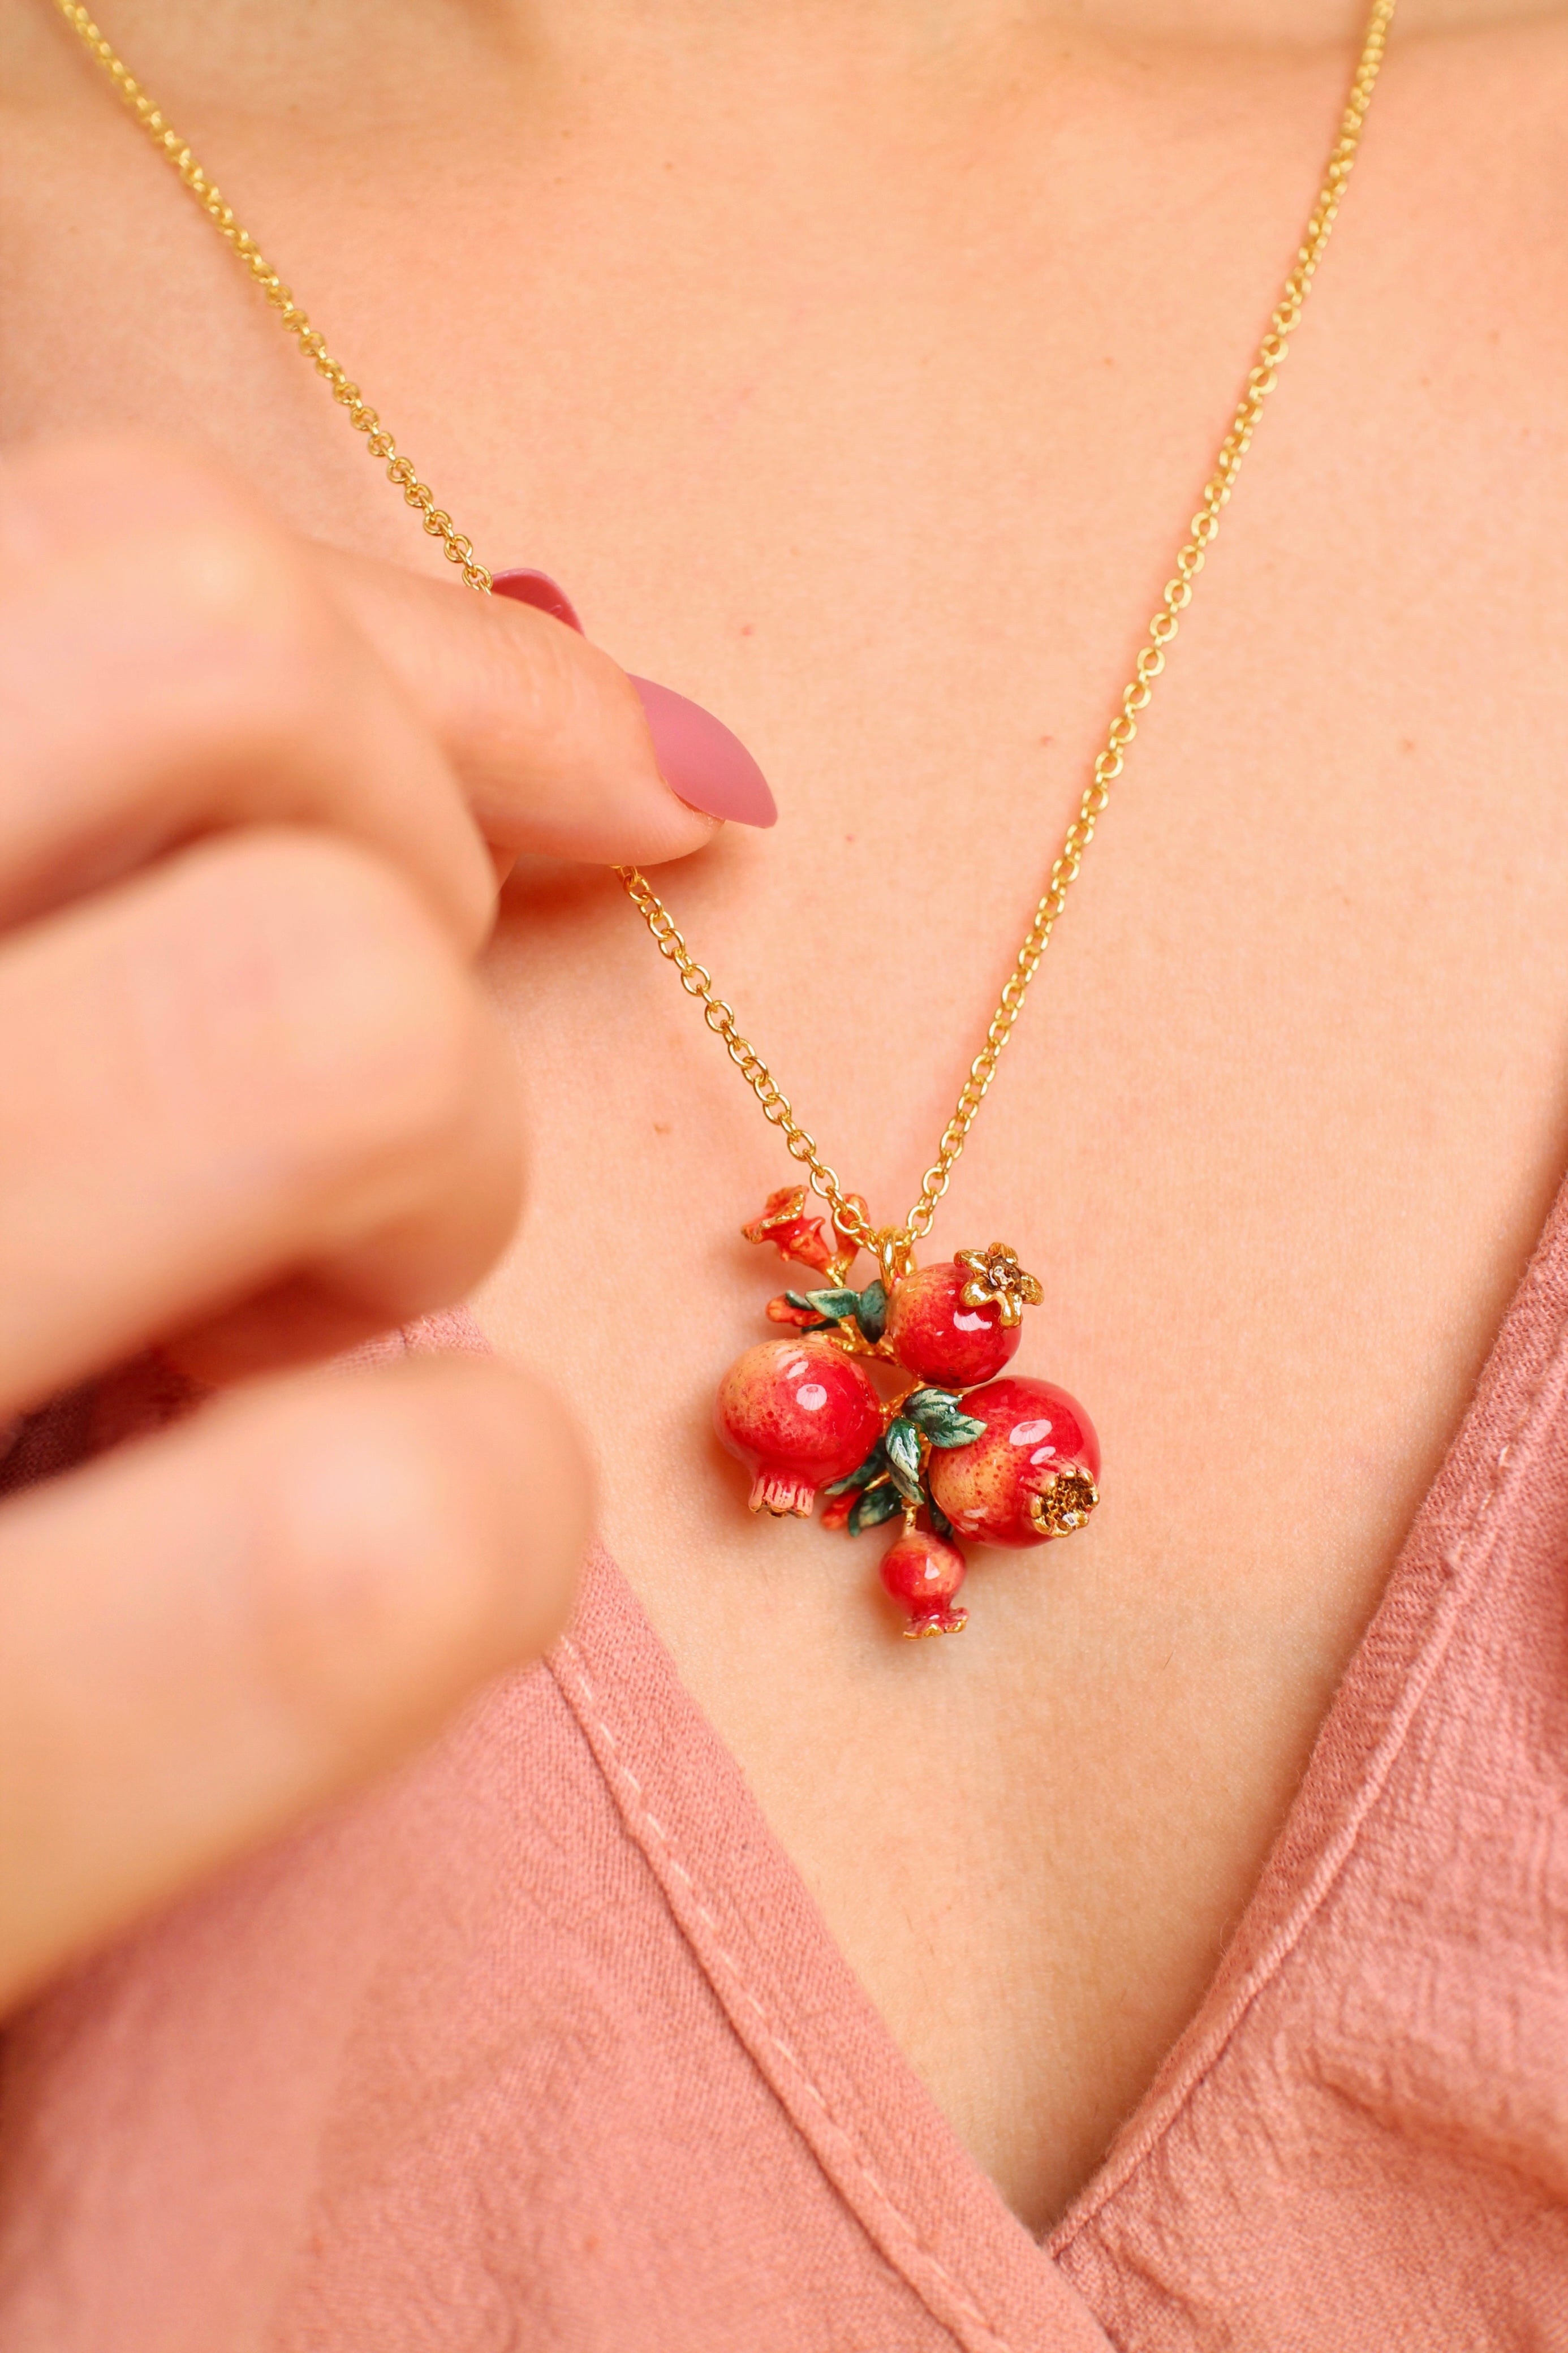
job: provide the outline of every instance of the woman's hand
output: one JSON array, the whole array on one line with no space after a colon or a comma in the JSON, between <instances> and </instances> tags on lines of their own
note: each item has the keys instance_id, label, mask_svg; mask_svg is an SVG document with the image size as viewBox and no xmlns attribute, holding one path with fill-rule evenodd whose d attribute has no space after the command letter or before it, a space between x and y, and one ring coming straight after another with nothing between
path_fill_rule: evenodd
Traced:
<instances>
[{"instance_id":1,"label":"woman's hand","mask_svg":"<svg viewBox=\"0 0 1568 2353\"><path fill-rule=\"evenodd\" d=\"M506 1241L518 1211L521 1152L512 1062L471 971L493 913L495 852L648 861L698 849L715 828L663 783L637 695L609 659L543 616L293 540L226 477L162 448L130 443L30 454L0 476L0 1430L51 1394L156 1342L206 1379L266 1373L167 1433L14 1498L0 1513L0 2000L14 1999L91 1941L417 1740L480 1678L543 1647L563 1620L587 1523L581 1448L554 1398L517 1370L468 1359L346 1377L279 1372L461 1295Z\"/></svg>"}]
</instances>

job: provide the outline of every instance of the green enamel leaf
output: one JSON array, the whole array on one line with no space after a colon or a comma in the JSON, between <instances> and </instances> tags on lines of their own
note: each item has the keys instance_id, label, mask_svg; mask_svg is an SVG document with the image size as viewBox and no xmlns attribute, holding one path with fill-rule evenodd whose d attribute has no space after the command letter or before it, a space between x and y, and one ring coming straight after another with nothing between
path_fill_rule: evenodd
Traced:
<instances>
[{"instance_id":1,"label":"green enamel leaf","mask_svg":"<svg viewBox=\"0 0 1568 2353\"><path fill-rule=\"evenodd\" d=\"M900 1413L921 1430L936 1448L949 1449L971 1443L984 1432L984 1421L963 1413L958 1394L931 1387L916 1391L903 1400Z\"/></svg>"},{"instance_id":2,"label":"green enamel leaf","mask_svg":"<svg viewBox=\"0 0 1568 2353\"><path fill-rule=\"evenodd\" d=\"M805 1303L823 1316L837 1322L855 1315L860 1295L853 1289L840 1288L814 1291L805 1294Z\"/></svg>"},{"instance_id":3,"label":"green enamel leaf","mask_svg":"<svg viewBox=\"0 0 1568 2353\"><path fill-rule=\"evenodd\" d=\"M928 1432L931 1445L941 1449L952 1449L972 1443L984 1433L987 1425L983 1419L956 1411L938 1427L931 1429Z\"/></svg>"},{"instance_id":4,"label":"green enamel leaf","mask_svg":"<svg viewBox=\"0 0 1568 2353\"><path fill-rule=\"evenodd\" d=\"M953 1541L955 1532L952 1523L934 1500L928 1493L927 1500L927 1508L932 1531L938 1535L948 1541Z\"/></svg>"},{"instance_id":5,"label":"green enamel leaf","mask_svg":"<svg viewBox=\"0 0 1568 2353\"><path fill-rule=\"evenodd\" d=\"M869 1489L861 1496L851 1511L846 1525L849 1534L858 1535L899 1514L902 1508L900 1498L891 1482L888 1482Z\"/></svg>"},{"instance_id":6,"label":"green enamel leaf","mask_svg":"<svg viewBox=\"0 0 1568 2353\"><path fill-rule=\"evenodd\" d=\"M860 1464L839 1479L828 1484L824 1491L831 1496L867 1487L876 1479L884 1475L888 1467L881 1442L879 1439Z\"/></svg>"},{"instance_id":7,"label":"green enamel leaf","mask_svg":"<svg viewBox=\"0 0 1568 2353\"><path fill-rule=\"evenodd\" d=\"M959 1394L934 1386L916 1389L905 1398L900 1409L900 1413L921 1429L927 1430L959 1409Z\"/></svg>"},{"instance_id":8,"label":"green enamel leaf","mask_svg":"<svg viewBox=\"0 0 1568 2353\"><path fill-rule=\"evenodd\" d=\"M921 1500L920 1475L921 1464L920 1433L913 1423L900 1417L890 1423L882 1441L892 1480L905 1502L915 1504Z\"/></svg>"},{"instance_id":9,"label":"green enamel leaf","mask_svg":"<svg viewBox=\"0 0 1568 2353\"><path fill-rule=\"evenodd\" d=\"M854 1314L866 1340L874 1344L882 1337L886 1324L888 1301L885 1286L880 1280L876 1280L859 1293Z\"/></svg>"}]
</instances>

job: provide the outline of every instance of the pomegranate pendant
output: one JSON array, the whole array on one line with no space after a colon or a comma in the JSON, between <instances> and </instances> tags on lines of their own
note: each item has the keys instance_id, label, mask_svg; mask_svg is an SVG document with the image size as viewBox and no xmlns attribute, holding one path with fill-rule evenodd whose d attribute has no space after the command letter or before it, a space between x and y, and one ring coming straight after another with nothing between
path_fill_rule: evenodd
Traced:
<instances>
[{"instance_id":1,"label":"pomegranate pendant","mask_svg":"<svg viewBox=\"0 0 1568 2353\"><path fill-rule=\"evenodd\" d=\"M1023 1308L1040 1302L1040 1285L1005 1245L959 1252L951 1263L918 1267L903 1236L889 1231L872 1237L879 1271L863 1289L849 1282L859 1245L832 1249L821 1218L807 1218L803 1187L777 1191L744 1236L826 1277L822 1289L786 1292L768 1303L767 1318L788 1332L742 1355L721 1383L714 1417L721 1441L753 1472L750 1508L808 1517L824 1493L823 1525L855 1534L899 1519L902 1526L881 1565L881 1585L904 1611L911 1638L960 1630L968 1614L954 1603L967 1569L958 1539L1016 1548L1046 1543L1081 1528L1099 1501L1100 1447L1087 1414L1064 1390L1031 1377L1001 1377L1019 1345ZM895 1386L886 1397L868 1368L876 1360L889 1367Z\"/></svg>"}]
</instances>

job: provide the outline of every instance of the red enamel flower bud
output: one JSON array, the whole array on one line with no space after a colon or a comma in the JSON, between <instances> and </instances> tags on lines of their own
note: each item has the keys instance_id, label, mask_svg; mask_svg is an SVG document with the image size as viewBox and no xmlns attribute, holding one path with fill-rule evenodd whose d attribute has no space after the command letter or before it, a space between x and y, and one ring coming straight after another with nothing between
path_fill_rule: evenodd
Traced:
<instances>
[{"instance_id":1,"label":"red enamel flower bud","mask_svg":"<svg viewBox=\"0 0 1568 2353\"><path fill-rule=\"evenodd\" d=\"M831 1264L833 1251L825 1237L823 1219L805 1217L806 1192L805 1187L783 1187L770 1196L761 1217L741 1229L743 1238L754 1243L773 1242L781 1256L826 1272Z\"/></svg>"},{"instance_id":2,"label":"red enamel flower bud","mask_svg":"<svg viewBox=\"0 0 1568 2353\"><path fill-rule=\"evenodd\" d=\"M958 1548L929 1531L915 1528L899 1536L879 1565L881 1580L888 1593L908 1609L910 1623L902 1630L910 1638L961 1630L968 1613L951 1605L966 1575L966 1562Z\"/></svg>"},{"instance_id":3,"label":"red enamel flower bud","mask_svg":"<svg viewBox=\"0 0 1568 2353\"><path fill-rule=\"evenodd\" d=\"M818 1489L852 1471L863 1461L881 1432L882 1417L879 1395L863 1366L831 1341L816 1335L765 1342L746 1352L730 1369L720 1387L715 1411L715 1428L723 1445L755 1472L749 1508L809 1516Z\"/></svg>"},{"instance_id":4,"label":"red enamel flower bud","mask_svg":"<svg viewBox=\"0 0 1568 2353\"><path fill-rule=\"evenodd\" d=\"M932 1451L929 1469L931 1493L959 1535L995 1546L1027 1547L1081 1527L1097 1503L1100 1450L1083 1408L1059 1388L1037 1379L1010 1377L964 1396L963 1411L984 1421L984 1433L964 1447Z\"/></svg>"},{"instance_id":5,"label":"red enamel flower bud","mask_svg":"<svg viewBox=\"0 0 1568 2353\"><path fill-rule=\"evenodd\" d=\"M959 1390L994 1378L1016 1351L1021 1335L1019 1324L1005 1325L995 1303L965 1306L962 1294L971 1276L962 1265L949 1263L916 1269L897 1284L889 1304L885 1335L898 1361L920 1381Z\"/></svg>"}]
</instances>

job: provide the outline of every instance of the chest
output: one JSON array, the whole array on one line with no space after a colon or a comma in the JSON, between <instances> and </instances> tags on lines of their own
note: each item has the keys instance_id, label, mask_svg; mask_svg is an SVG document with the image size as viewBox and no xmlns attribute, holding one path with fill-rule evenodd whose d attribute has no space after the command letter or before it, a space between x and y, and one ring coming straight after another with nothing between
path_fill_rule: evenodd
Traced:
<instances>
[{"instance_id":1,"label":"chest","mask_svg":"<svg viewBox=\"0 0 1568 2353\"><path fill-rule=\"evenodd\" d=\"M742 1480L708 1437L711 1388L784 1278L737 1235L791 1164L610 879L534 866L510 887L490 971L517 1031L531 1097L531 1214L479 1306L494 1336L549 1368L597 1438L606 1536L908 2053L1020 2211L1043 2217L1082 2179L1195 2000L1281 1818L1320 1719L1456 1419L1561 1171L1568 1062L1568 443L1550 396L1568 255L1543 212L1551 154L1525 58L1487 49L1478 64L1417 63L1392 88L1284 381L932 1239L931 1255L1005 1238L1045 1283L1018 1363L1083 1398L1106 1449L1101 1511L1072 1544L983 1561L962 1641L900 1644L875 1599L876 1544L747 1517ZM672 89L663 115L615 87L589 111L543 79L515 143L484 111L462 153L416 121L393 154L343 130L303 150L239 117L209 163L489 562L552 570L611 651L716 708L759 754L783 818L657 881L825 1155L887 1222L913 1199L1100 743L1300 228L1338 100L1338 75L1297 69L1169 98L1052 81L1037 60L1009 100L900 112L785 80L767 134ZM205 438L258 476L302 529L416 562L421 543L225 257L119 121L72 102L58 121L79 203L47 143L11 144L5 202L9 434L135 422ZM1514 132L1475 131L1476 76L1496 79Z\"/></svg>"}]
</instances>

